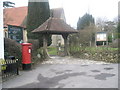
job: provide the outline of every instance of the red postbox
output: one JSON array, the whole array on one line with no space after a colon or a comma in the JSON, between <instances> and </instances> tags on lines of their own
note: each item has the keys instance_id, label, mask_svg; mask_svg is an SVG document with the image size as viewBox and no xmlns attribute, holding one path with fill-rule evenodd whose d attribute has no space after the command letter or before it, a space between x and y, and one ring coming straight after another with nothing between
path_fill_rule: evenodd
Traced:
<instances>
[{"instance_id":1,"label":"red postbox","mask_svg":"<svg viewBox=\"0 0 120 90\"><path fill-rule=\"evenodd\" d=\"M31 45L33 44L29 43L24 43L20 44L22 45L22 61L23 67L22 65L23 69L23 70L27 70L31 69L31 48L32 50Z\"/></svg>"}]
</instances>

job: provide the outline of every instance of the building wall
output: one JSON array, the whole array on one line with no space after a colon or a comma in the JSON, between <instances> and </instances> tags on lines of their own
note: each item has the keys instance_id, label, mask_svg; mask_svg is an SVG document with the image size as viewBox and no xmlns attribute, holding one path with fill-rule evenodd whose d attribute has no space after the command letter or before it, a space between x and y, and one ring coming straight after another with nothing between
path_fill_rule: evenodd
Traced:
<instances>
[{"instance_id":1,"label":"building wall","mask_svg":"<svg viewBox=\"0 0 120 90\"><path fill-rule=\"evenodd\" d=\"M8 38L8 28L4 28L4 37L7 38Z\"/></svg>"},{"instance_id":2,"label":"building wall","mask_svg":"<svg viewBox=\"0 0 120 90\"><path fill-rule=\"evenodd\" d=\"M3 8L2 4L3 6L3 2L4 1L0 0L0 59L4 59L4 38L3 34L4 36L3 31Z\"/></svg>"},{"instance_id":3,"label":"building wall","mask_svg":"<svg viewBox=\"0 0 120 90\"><path fill-rule=\"evenodd\" d=\"M63 35L52 35L52 42L51 46L58 46L58 42L59 43L62 45L64 45L64 40L62 36Z\"/></svg>"}]
</instances>

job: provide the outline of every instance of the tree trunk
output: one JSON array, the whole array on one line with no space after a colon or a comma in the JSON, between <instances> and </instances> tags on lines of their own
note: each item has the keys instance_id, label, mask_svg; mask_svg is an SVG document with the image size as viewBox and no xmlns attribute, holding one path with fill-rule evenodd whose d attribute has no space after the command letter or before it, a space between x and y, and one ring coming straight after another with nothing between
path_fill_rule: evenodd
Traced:
<instances>
[{"instance_id":1,"label":"tree trunk","mask_svg":"<svg viewBox=\"0 0 120 90\"><path fill-rule=\"evenodd\" d=\"M46 59L49 59L50 57L48 53L47 46L47 39L48 35L44 34L43 37L43 54Z\"/></svg>"},{"instance_id":2,"label":"tree trunk","mask_svg":"<svg viewBox=\"0 0 120 90\"><path fill-rule=\"evenodd\" d=\"M68 50L68 38L67 40L68 34L64 34L62 35L64 39L64 54L65 56L69 56L70 54Z\"/></svg>"}]
</instances>

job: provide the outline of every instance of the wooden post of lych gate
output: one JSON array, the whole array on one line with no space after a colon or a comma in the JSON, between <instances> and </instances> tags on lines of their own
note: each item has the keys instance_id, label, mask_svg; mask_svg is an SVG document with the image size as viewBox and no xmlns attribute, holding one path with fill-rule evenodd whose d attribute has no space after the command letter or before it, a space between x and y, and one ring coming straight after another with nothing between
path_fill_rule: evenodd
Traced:
<instances>
[{"instance_id":1,"label":"wooden post of lych gate","mask_svg":"<svg viewBox=\"0 0 120 90\"><path fill-rule=\"evenodd\" d=\"M69 56L70 55L68 49L68 41L67 37L68 39L68 34L64 34L62 35L64 39L64 54L65 56Z\"/></svg>"},{"instance_id":2,"label":"wooden post of lych gate","mask_svg":"<svg viewBox=\"0 0 120 90\"><path fill-rule=\"evenodd\" d=\"M48 53L47 46L47 39L48 35L47 34L43 34L43 53L45 58L49 59L50 57Z\"/></svg>"}]
</instances>

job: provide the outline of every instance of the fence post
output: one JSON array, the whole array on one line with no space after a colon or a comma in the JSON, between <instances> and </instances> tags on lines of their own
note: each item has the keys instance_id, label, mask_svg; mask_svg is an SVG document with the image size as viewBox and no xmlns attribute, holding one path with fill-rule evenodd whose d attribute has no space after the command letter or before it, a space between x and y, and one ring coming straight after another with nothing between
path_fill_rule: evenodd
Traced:
<instances>
[{"instance_id":1,"label":"fence post","mask_svg":"<svg viewBox=\"0 0 120 90\"><path fill-rule=\"evenodd\" d=\"M19 70L18 59L16 59L17 69L17 75L19 75Z\"/></svg>"}]
</instances>

